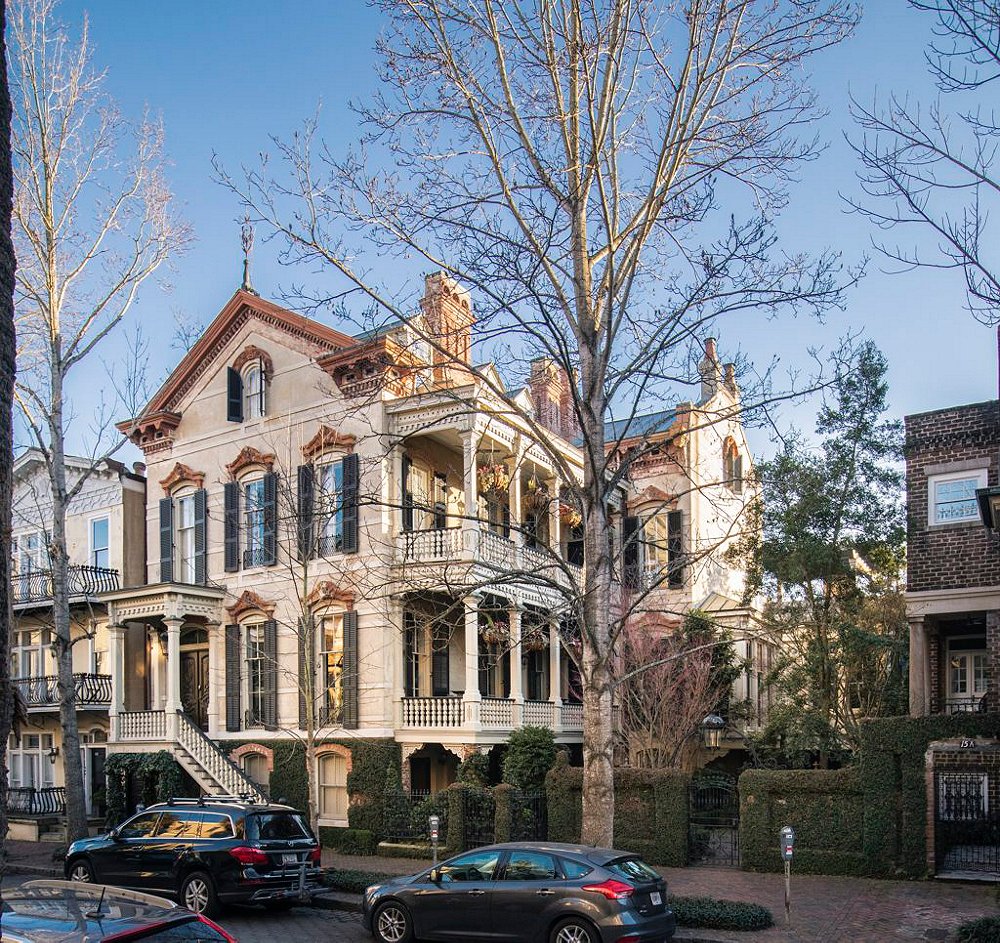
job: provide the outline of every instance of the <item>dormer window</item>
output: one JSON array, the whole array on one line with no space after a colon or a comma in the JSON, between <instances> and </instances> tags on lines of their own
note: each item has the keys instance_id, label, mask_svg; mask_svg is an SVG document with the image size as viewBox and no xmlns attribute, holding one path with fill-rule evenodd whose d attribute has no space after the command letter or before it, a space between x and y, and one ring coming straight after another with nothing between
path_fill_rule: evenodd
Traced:
<instances>
[{"instance_id":1,"label":"dormer window","mask_svg":"<svg viewBox=\"0 0 1000 943\"><path fill-rule=\"evenodd\" d=\"M256 348L249 348L236 361L233 366L227 367L227 421L233 422L254 421L266 415L266 400L268 378L272 371L269 359L265 360L266 355Z\"/></svg>"}]
</instances>

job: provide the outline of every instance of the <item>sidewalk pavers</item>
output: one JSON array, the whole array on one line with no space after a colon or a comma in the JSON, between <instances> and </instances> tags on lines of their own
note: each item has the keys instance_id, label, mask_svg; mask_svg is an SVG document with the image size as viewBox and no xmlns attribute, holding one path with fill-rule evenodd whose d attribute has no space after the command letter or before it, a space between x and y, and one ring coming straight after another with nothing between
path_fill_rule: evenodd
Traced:
<instances>
[{"instance_id":1,"label":"sidewalk pavers","mask_svg":"<svg viewBox=\"0 0 1000 943\"><path fill-rule=\"evenodd\" d=\"M62 862L54 860L53 854L64 850L63 846L49 842L16 841L8 839L6 843L6 871L12 874L25 874L46 877L63 878Z\"/></svg>"}]
</instances>

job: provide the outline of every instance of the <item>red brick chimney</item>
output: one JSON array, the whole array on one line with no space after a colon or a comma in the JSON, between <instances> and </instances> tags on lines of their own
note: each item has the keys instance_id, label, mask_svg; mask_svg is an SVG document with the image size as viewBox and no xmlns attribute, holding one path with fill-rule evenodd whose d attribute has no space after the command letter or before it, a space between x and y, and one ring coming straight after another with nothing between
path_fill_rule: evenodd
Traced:
<instances>
[{"instance_id":1,"label":"red brick chimney","mask_svg":"<svg viewBox=\"0 0 1000 943\"><path fill-rule=\"evenodd\" d=\"M566 370L547 357L540 357L531 361L531 368L528 384L535 406L537 419L544 426L559 435L571 440L579 437L579 427L574 409L569 377Z\"/></svg>"},{"instance_id":2,"label":"red brick chimney","mask_svg":"<svg viewBox=\"0 0 1000 943\"><path fill-rule=\"evenodd\" d=\"M443 379L447 366L457 366L470 363L471 353L471 331L474 321L469 294L459 283L444 272L436 272L425 276L425 293L420 303L426 329L431 339L442 349L433 351L433 361L437 378Z\"/></svg>"}]
</instances>

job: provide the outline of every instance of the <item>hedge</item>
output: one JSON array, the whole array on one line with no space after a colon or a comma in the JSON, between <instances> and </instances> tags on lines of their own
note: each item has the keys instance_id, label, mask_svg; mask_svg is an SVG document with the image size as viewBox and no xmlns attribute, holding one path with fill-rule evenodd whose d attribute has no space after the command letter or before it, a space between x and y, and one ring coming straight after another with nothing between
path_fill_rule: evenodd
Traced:
<instances>
[{"instance_id":1,"label":"hedge","mask_svg":"<svg viewBox=\"0 0 1000 943\"><path fill-rule=\"evenodd\" d=\"M395 876L382 872L346 869L329 869L323 874L322 882L328 888L346 893L362 894L369 886L385 882Z\"/></svg>"},{"instance_id":2,"label":"hedge","mask_svg":"<svg viewBox=\"0 0 1000 943\"><path fill-rule=\"evenodd\" d=\"M114 753L108 756L105 763L107 812L106 821L109 826L116 826L134 811L128 808L130 780L136 779L141 801L145 806L174 797L198 795L197 789L169 751L158 751L151 753Z\"/></svg>"},{"instance_id":3,"label":"hedge","mask_svg":"<svg viewBox=\"0 0 1000 943\"><path fill-rule=\"evenodd\" d=\"M375 856L378 852L378 843L371 831L349 828L326 826L320 826L319 831L319 838L321 846L331 848L342 854L361 856Z\"/></svg>"},{"instance_id":4,"label":"hedge","mask_svg":"<svg viewBox=\"0 0 1000 943\"><path fill-rule=\"evenodd\" d=\"M740 847L742 867L746 870L776 871L784 868L778 846L778 832L783 825L792 825L796 831L795 870L801 873L864 875L870 871L863 849L864 798L856 768L833 771L813 770L776 771L752 770L744 772L739 779L740 809Z\"/></svg>"},{"instance_id":5,"label":"hedge","mask_svg":"<svg viewBox=\"0 0 1000 943\"><path fill-rule=\"evenodd\" d=\"M670 896L667 902L674 913L678 926L696 928L744 931L755 931L769 929L774 924L772 912L761 905L704 897Z\"/></svg>"},{"instance_id":6,"label":"hedge","mask_svg":"<svg viewBox=\"0 0 1000 943\"><path fill-rule=\"evenodd\" d=\"M668 866L685 866L688 858L688 805L690 774L674 771L655 771L620 769L615 772L614 834L616 846L639 853L650 863ZM549 841L579 842L581 833L583 769L569 766L563 753L546 778L548 833Z\"/></svg>"},{"instance_id":7,"label":"hedge","mask_svg":"<svg viewBox=\"0 0 1000 943\"><path fill-rule=\"evenodd\" d=\"M956 933L956 940L960 943L1000 943L1000 917L992 916L987 916L965 922L960 925Z\"/></svg>"}]
</instances>

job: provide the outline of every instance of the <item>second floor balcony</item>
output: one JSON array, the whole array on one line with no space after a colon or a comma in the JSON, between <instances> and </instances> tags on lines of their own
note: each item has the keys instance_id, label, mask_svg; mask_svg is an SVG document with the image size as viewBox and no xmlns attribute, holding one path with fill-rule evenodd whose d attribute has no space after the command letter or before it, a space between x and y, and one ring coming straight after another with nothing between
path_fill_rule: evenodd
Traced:
<instances>
[{"instance_id":1,"label":"second floor balcony","mask_svg":"<svg viewBox=\"0 0 1000 943\"><path fill-rule=\"evenodd\" d=\"M16 609L51 602L54 594L54 584L52 571L48 569L37 569L13 574L11 578L12 596L12 604ZM68 590L70 599L93 598L103 592L120 589L119 570L91 566L71 565L69 569L69 581Z\"/></svg>"},{"instance_id":2,"label":"second floor balcony","mask_svg":"<svg viewBox=\"0 0 1000 943\"><path fill-rule=\"evenodd\" d=\"M16 678L12 681L28 710L50 710L59 705L58 678L52 675L34 677ZM112 690L111 675L87 673L75 673L74 677L76 705L81 708L106 708L110 706Z\"/></svg>"}]
</instances>

